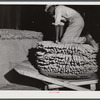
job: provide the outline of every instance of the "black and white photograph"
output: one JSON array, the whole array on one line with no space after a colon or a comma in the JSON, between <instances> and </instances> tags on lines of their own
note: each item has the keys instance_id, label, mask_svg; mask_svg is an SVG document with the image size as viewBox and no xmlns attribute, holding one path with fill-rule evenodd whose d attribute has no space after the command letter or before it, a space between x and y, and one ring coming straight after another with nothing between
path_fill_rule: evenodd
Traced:
<instances>
[{"instance_id":1,"label":"black and white photograph","mask_svg":"<svg viewBox=\"0 0 100 100\"><path fill-rule=\"evenodd\" d=\"M14 90L17 91L23 90L24 91L30 90L33 91L49 91L49 93L54 91L58 92L65 91L100 91L100 67L99 69L100 61L99 63L100 57L99 45L100 41L99 37L100 31L100 3L94 4L84 3L76 4L69 4L61 2L61 3L42 3L34 4L36 3L28 4L0 4L0 91Z\"/></svg>"}]
</instances>

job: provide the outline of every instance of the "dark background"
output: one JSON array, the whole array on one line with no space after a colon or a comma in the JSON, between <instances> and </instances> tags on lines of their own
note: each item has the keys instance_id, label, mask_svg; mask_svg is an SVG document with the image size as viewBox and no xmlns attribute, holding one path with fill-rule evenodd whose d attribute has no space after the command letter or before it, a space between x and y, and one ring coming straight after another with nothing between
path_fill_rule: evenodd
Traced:
<instances>
[{"instance_id":1,"label":"dark background","mask_svg":"<svg viewBox=\"0 0 100 100\"><path fill-rule=\"evenodd\" d=\"M54 31L54 26L51 25L53 24L51 24L53 20L51 17L51 16L48 15L48 13L44 12L45 6L21 6L21 12L22 10L21 15L22 13L21 20L21 24L20 22L21 26L18 28L30 30L42 31L44 35L44 39L45 39L49 40L48 39L52 40L54 39L54 35L55 29ZM85 26L81 35L91 34L96 41L96 42L100 42L99 36L100 30L100 15L99 10L100 12L100 6L95 6L91 5L93 6L86 5L88 6L78 5L72 5L68 6L71 7L76 10L81 14L84 19L85 23ZM34 23L31 22L33 21Z\"/></svg>"},{"instance_id":2,"label":"dark background","mask_svg":"<svg viewBox=\"0 0 100 100\"><path fill-rule=\"evenodd\" d=\"M45 7L45 5L0 5L0 28L13 29L30 30L42 32L44 36L43 40L54 40L55 35L55 31L54 27L51 23L54 21L50 15L44 11ZM85 25L81 35L83 36L87 34L91 34L95 40L96 42L100 43L99 35L100 33L100 5L67 5L70 7L78 11L82 16L85 22ZM41 87L41 85L43 86L41 82L36 80L33 81L33 79L22 76L18 76L18 73L12 72L13 74L14 79L13 82L17 81L18 84L27 84L28 81L28 85L32 86L34 82L35 83L39 83L36 85ZM100 65L99 61L100 59L100 53L98 53L97 60L98 65ZM28 57L34 57L32 56L34 52L35 51L30 51L29 55L32 55ZM100 89L100 81L98 85L97 86L99 91ZM98 77L100 77L99 72L100 72L98 68ZM10 76L12 80L12 78L11 74Z\"/></svg>"},{"instance_id":3,"label":"dark background","mask_svg":"<svg viewBox=\"0 0 100 100\"><path fill-rule=\"evenodd\" d=\"M44 39L50 39L50 40L54 39L54 35L55 29L54 31L54 26L51 25L53 24L51 24L53 20L51 16L49 16L49 14L44 11L45 7L45 5L0 5L0 28L8 28L17 29L28 30L41 31L44 35ZM67 6L71 7L76 10L81 14L84 19L85 23L85 26L81 35L86 35L87 33L91 34L96 41L96 42L100 42L99 36L100 30L100 5L69 5Z\"/></svg>"}]
</instances>

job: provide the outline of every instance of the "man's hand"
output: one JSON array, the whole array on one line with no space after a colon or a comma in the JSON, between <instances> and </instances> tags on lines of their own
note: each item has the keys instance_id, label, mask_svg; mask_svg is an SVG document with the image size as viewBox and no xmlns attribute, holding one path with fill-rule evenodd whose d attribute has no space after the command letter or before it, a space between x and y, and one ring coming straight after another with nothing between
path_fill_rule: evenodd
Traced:
<instances>
[{"instance_id":1,"label":"man's hand","mask_svg":"<svg viewBox=\"0 0 100 100\"><path fill-rule=\"evenodd\" d=\"M55 43L60 44L61 44L61 41L60 43L57 39L55 42Z\"/></svg>"}]
</instances>

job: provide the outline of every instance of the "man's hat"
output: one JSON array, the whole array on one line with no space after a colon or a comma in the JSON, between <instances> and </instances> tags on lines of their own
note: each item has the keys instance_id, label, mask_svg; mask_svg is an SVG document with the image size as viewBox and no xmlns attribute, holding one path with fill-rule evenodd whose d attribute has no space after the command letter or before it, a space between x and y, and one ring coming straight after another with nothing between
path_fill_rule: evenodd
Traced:
<instances>
[{"instance_id":1,"label":"man's hat","mask_svg":"<svg viewBox=\"0 0 100 100\"><path fill-rule=\"evenodd\" d=\"M47 12L48 8L52 6L53 5L46 5L45 12Z\"/></svg>"}]
</instances>

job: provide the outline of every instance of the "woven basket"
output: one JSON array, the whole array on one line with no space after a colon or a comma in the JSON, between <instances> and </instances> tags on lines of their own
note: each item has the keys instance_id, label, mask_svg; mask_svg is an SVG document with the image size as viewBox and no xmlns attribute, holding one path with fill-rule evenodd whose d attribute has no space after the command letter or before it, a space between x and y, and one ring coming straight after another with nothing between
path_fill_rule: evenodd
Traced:
<instances>
[{"instance_id":1,"label":"woven basket","mask_svg":"<svg viewBox=\"0 0 100 100\"><path fill-rule=\"evenodd\" d=\"M73 78L71 79L75 78L79 79L80 78L88 78L92 77L92 76L96 71L97 73L98 67L96 61L97 50L91 46L87 44L65 44L67 45L61 44L57 44L53 42L49 41L42 41L41 43L40 41L37 47L37 54L36 52L37 58L37 65L40 72L41 73L47 76L53 77L66 78Z\"/></svg>"}]
</instances>

